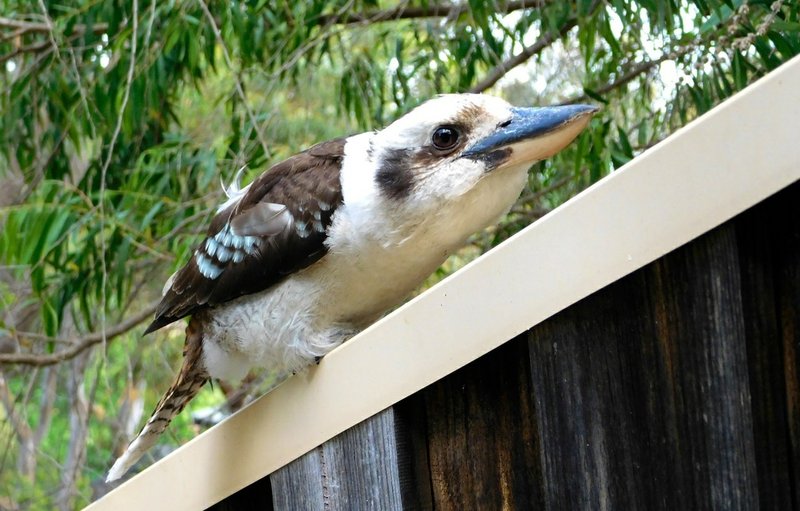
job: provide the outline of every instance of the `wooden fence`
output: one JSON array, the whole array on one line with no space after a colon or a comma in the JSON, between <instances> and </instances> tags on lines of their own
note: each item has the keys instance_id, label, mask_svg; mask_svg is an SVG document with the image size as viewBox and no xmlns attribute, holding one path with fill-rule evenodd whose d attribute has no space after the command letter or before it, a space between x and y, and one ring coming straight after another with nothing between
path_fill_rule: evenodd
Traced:
<instances>
[{"instance_id":1,"label":"wooden fence","mask_svg":"<svg viewBox=\"0 0 800 511\"><path fill-rule=\"evenodd\" d=\"M210 508L215 510L486 509L745 509L798 509L800 505L800 318L800 183L795 184L710 232L586 298L487 355L334 438L295 461Z\"/></svg>"}]
</instances>

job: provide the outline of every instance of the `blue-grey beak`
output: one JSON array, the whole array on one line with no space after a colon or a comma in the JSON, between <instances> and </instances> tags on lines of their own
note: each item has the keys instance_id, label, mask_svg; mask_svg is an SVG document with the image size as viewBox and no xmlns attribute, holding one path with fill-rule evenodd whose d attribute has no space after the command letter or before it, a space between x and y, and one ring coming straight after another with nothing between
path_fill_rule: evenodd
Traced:
<instances>
[{"instance_id":1,"label":"blue-grey beak","mask_svg":"<svg viewBox=\"0 0 800 511\"><path fill-rule=\"evenodd\" d=\"M592 114L598 111L597 107L589 105L566 105L561 106L534 108L512 108L510 119L498 127L494 132L470 146L462 153L460 157L496 163L504 163L511 158L512 163L533 162L551 156L565 147L585 128ZM519 154L514 156L515 149Z\"/></svg>"}]
</instances>

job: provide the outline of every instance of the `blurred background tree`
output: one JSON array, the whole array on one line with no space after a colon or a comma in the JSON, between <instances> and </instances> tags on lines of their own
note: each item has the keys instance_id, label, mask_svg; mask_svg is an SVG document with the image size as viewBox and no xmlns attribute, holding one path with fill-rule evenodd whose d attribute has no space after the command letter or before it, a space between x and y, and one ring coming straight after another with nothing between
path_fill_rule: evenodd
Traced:
<instances>
[{"instance_id":1,"label":"blurred background tree","mask_svg":"<svg viewBox=\"0 0 800 511\"><path fill-rule=\"evenodd\" d=\"M141 333L167 276L187 259L222 195L218 181L228 182L246 164L245 182L279 160L320 140L382 126L437 92L491 92L523 106L586 101L605 106L579 140L553 160L537 164L522 198L500 226L481 234L430 280L429 284L499 242L800 52L800 8L797 1L689 0L505 0L445 2L428 1L312 0L304 2L188 0L184 1L120 0L0 0L0 357L0 509L70 509L81 507L108 489L99 481L169 382L181 355L182 325L142 339ZM194 408L241 404L263 377L241 389L206 389ZM185 412L171 428L166 444L178 445L200 429Z\"/></svg>"}]
</instances>

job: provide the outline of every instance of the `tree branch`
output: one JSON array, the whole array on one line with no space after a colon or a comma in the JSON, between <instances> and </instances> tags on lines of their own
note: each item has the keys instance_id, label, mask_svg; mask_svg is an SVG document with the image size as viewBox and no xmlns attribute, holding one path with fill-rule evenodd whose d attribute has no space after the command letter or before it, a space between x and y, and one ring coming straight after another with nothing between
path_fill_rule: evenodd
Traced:
<instances>
[{"instance_id":1,"label":"tree branch","mask_svg":"<svg viewBox=\"0 0 800 511\"><path fill-rule=\"evenodd\" d=\"M468 3L446 3L421 6L408 6L403 4L390 9L370 11L362 13L340 13L324 15L317 18L319 24L355 24L362 23L366 24L403 19L410 19L448 17L455 16L468 10ZM549 0L513 0L508 2L495 4L495 13L507 13L522 9L543 7Z\"/></svg>"},{"instance_id":2,"label":"tree branch","mask_svg":"<svg viewBox=\"0 0 800 511\"><path fill-rule=\"evenodd\" d=\"M41 41L36 43L32 43L28 45L19 46L7 53L0 56L0 64L3 64L7 61L15 57L24 53L41 53L50 50L51 46L49 41Z\"/></svg>"},{"instance_id":3,"label":"tree branch","mask_svg":"<svg viewBox=\"0 0 800 511\"><path fill-rule=\"evenodd\" d=\"M14 35L19 36L29 33L49 33L50 29L49 25L43 22L39 23L35 22L31 22L4 17L0 17L0 28L7 28L15 30ZM71 35L85 33L89 31L97 36L108 31L108 23L98 23L88 27L82 24L75 25L72 30Z\"/></svg>"},{"instance_id":4,"label":"tree branch","mask_svg":"<svg viewBox=\"0 0 800 511\"><path fill-rule=\"evenodd\" d=\"M31 32L43 32L45 33L49 31L49 26L45 23L38 23L19 20L4 17L0 17L0 28L11 28L20 31L24 31L24 33Z\"/></svg>"},{"instance_id":5,"label":"tree branch","mask_svg":"<svg viewBox=\"0 0 800 511\"><path fill-rule=\"evenodd\" d=\"M511 211L519 213L525 212L520 208L520 205L530 204L536 202L545 195L557 190L570 183L576 178L572 175L567 175L542 189L523 195L518 199L517 204Z\"/></svg>"},{"instance_id":6,"label":"tree branch","mask_svg":"<svg viewBox=\"0 0 800 511\"><path fill-rule=\"evenodd\" d=\"M648 72L655 67L668 60L674 60L687 54L696 48L694 45L689 45L677 51L667 53L656 59L642 62L634 66L620 76L612 82L608 83L597 89L592 89L596 94L603 95L627 84L640 75ZM561 103L562 105L577 103L589 99L588 94L584 93L573 97Z\"/></svg>"},{"instance_id":7,"label":"tree branch","mask_svg":"<svg viewBox=\"0 0 800 511\"><path fill-rule=\"evenodd\" d=\"M569 18L559 29L556 33L549 32L541 37L533 44L524 48L520 53L506 60L490 70L486 77L468 90L471 93L480 93L491 87L512 69L524 63L550 46L557 40L562 37L577 24L577 18Z\"/></svg>"},{"instance_id":8,"label":"tree branch","mask_svg":"<svg viewBox=\"0 0 800 511\"><path fill-rule=\"evenodd\" d=\"M19 55L27 53L36 54L45 54L54 49L53 45L51 40L45 40L23 45L16 46L13 50L0 56L0 65L11 59ZM84 34L86 32L76 29L66 37L65 42L67 44L71 43ZM107 24L98 24L93 27L96 34L104 33L107 28ZM11 34L0 35L0 43L18 35L18 31Z\"/></svg>"},{"instance_id":9,"label":"tree branch","mask_svg":"<svg viewBox=\"0 0 800 511\"><path fill-rule=\"evenodd\" d=\"M11 29L11 32L0 34L0 42L2 42L29 34L47 34L51 36L51 41L38 41L25 45L17 44L12 51L0 56L0 65L21 54L29 53L36 54L45 53L52 50L52 37L53 31L50 24L43 22L31 22L4 17L0 17L0 29ZM66 37L67 45L88 32L97 35L106 34L109 27L108 23L99 23L89 26L81 24L75 25ZM127 24L123 21L122 28Z\"/></svg>"},{"instance_id":10,"label":"tree branch","mask_svg":"<svg viewBox=\"0 0 800 511\"><path fill-rule=\"evenodd\" d=\"M559 39L567 34L571 29L577 25L578 21L577 17L571 17L555 32L549 32L541 36L536 42L529 46L524 48L519 54L512 57L490 70L485 78L468 90L468 92L475 93L480 93L491 87L511 70L516 67L526 62L534 56L539 54ZM603 0L594 0L588 11L589 15L593 13L603 4ZM544 6L547 2L543 0L539 6Z\"/></svg>"},{"instance_id":11,"label":"tree branch","mask_svg":"<svg viewBox=\"0 0 800 511\"><path fill-rule=\"evenodd\" d=\"M101 331L90 333L74 340L71 347L49 354L22 353L6 354L0 354L0 364L22 364L34 366L50 366L73 358L98 343L111 341L112 339L128 332L150 317L156 311L160 299L149 304L141 311L116 325L106 328L105 332Z\"/></svg>"}]
</instances>

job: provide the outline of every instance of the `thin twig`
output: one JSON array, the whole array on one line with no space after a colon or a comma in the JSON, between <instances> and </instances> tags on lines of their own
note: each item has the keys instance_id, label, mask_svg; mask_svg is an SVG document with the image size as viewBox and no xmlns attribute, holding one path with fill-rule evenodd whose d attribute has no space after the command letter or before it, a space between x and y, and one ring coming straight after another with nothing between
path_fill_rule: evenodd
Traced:
<instances>
[{"instance_id":1,"label":"thin twig","mask_svg":"<svg viewBox=\"0 0 800 511\"><path fill-rule=\"evenodd\" d=\"M478 83L468 90L469 92L476 93L482 92L491 87L511 70L526 62L543 51L565 35L578 24L578 18L574 16L567 20L554 32L549 32L543 35L535 42L531 45L524 48L519 54L512 57L490 70L486 77ZM604 4L603 0L595 0L590 6L588 10L589 15L593 14L596 10ZM546 6L547 0L539 2L539 7Z\"/></svg>"},{"instance_id":2,"label":"thin twig","mask_svg":"<svg viewBox=\"0 0 800 511\"><path fill-rule=\"evenodd\" d=\"M486 77L469 89L468 92L475 93L479 93L484 91L492 86L496 83L512 69L526 62L531 58L550 46L556 41L563 36L577 24L577 18L570 18L561 26L557 32L548 32L531 45L526 47L518 54L501 63L488 72Z\"/></svg>"},{"instance_id":3,"label":"thin twig","mask_svg":"<svg viewBox=\"0 0 800 511\"><path fill-rule=\"evenodd\" d=\"M346 31L344 27L340 28L335 31L330 30L337 23L329 22L326 24L320 23L317 25L322 27L316 36L307 40L304 44L296 49L292 53L281 65L278 70L272 73L272 78L276 80L282 74L295 66L300 59L314 48L318 47L327 40ZM352 4L354 0L349 0L340 11L347 10ZM276 54L273 58L279 58L280 54ZM286 41L283 46L285 47Z\"/></svg>"},{"instance_id":4,"label":"thin twig","mask_svg":"<svg viewBox=\"0 0 800 511\"><path fill-rule=\"evenodd\" d=\"M36 332L21 330L9 329L5 331L6 335L14 339L18 344L27 344L25 340L36 341L42 341L56 343L73 344L73 341L68 339L58 337L54 337Z\"/></svg>"},{"instance_id":5,"label":"thin twig","mask_svg":"<svg viewBox=\"0 0 800 511\"><path fill-rule=\"evenodd\" d=\"M15 405L16 399L14 399L6 383L4 375L0 372L0 401L5 411L6 418L9 422L14 432L19 439L21 443L29 439L33 436L33 432L27 422L19 414Z\"/></svg>"},{"instance_id":6,"label":"thin twig","mask_svg":"<svg viewBox=\"0 0 800 511\"><path fill-rule=\"evenodd\" d=\"M72 341L72 347L50 354L19 353L9 354L0 354L0 364L21 364L35 366L50 366L73 358L96 344L109 341L130 331L152 316L160 302L160 299L149 304L141 311L116 325L80 337Z\"/></svg>"},{"instance_id":7,"label":"thin twig","mask_svg":"<svg viewBox=\"0 0 800 511\"><path fill-rule=\"evenodd\" d=\"M640 75L648 72L655 67L668 60L674 60L687 54L697 47L693 45L689 45L674 53L666 53L659 58L642 62L630 69L615 80L598 88L593 90L596 94L601 95L606 94L629 83ZM563 102L562 104L572 104L587 100L589 97L586 93L582 93Z\"/></svg>"},{"instance_id":8,"label":"thin twig","mask_svg":"<svg viewBox=\"0 0 800 511\"><path fill-rule=\"evenodd\" d=\"M106 290L108 277L107 273L106 256L105 213L105 207L104 203L105 197L107 172L114 152L114 148L120 132L131 89L135 68L137 47L138 25L138 0L133 0L132 9L132 26L130 60L122 101L113 133L108 148L106 158L101 169L101 177L99 198L100 230L100 238L102 255L101 260L102 277L101 282L101 306L100 311L102 343L106 343L105 334L106 312Z\"/></svg>"},{"instance_id":9,"label":"thin twig","mask_svg":"<svg viewBox=\"0 0 800 511\"><path fill-rule=\"evenodd\" d=\"M538 201L540 199L545 195L557 190L573 181L575 176L569 175L557 180L546 187L522 196L518 199L517 204L526 204Z\"/></svg>"},{"instance_id":10,"label":"thin twig","mask_svg":"<svg viewBox=\"0 0 800 511\"><path fill-rule=\"evenodd\" d=\"M17 47L13 50L1 56L0 57L0 64L4 64L6 61L10 60L19 55L25 53L36 53L45 52L51 49L50 41L41 41L39 42Z\"/></svg>"},{"instance_id":11,"label":"thin twig","mask_svg":"<svg viewBox=\"0 0 800 511\"><path fill-rule=\"evenodd\" d=\"M5 62L14 58L19 55L28 53L33 54L41 54L48 55L53 49L51 42L49 41L39 41L25 45L21 45L9 52L0 56L0 64L4 64ZM66 36L66 43L68 44L84 35L85 31L73 30L70 34ZM10 34L3 34L0 38L0 42L10 39L18 35L18 31ZM92 33L99 34L105 33L107 27L106 23L95 26L105 28L101 31ZM47 25L43 23L42 25Z\"/></svg>"},{"instance_id":12,"label":"thin twig","mask_svg":"<svg viewBox=\"0 0 800 511\"><path fill-rule=\"evenodd\" d=\"M700 48L705 39L697 35L693 40L680 47L676 48L671 51L665 51L659 58L641 62L623 73L615 80L598 88L592 89L596 94L601 95L606 94L629 83L642 74L646 73L658 66L665 61L676 60ZM561 103L562 105L578 103L590 98L585 92L568 99ZM715 28L719 28L724 26L730 24L730 20L717 24Z\"/></svg>"},{"instance_id":13,"label":"thin twig","mask_svg":"<svg viewBox=\"0 0 800 511\"><path fill-rule=\"evenodd\" d=\"M237 74L235 81L236 90L252 124L256 131L265 156L270 154L263 131L247 101L241 82ZM204 0L197 0L210 24L218 44L220 45L226 64L233 73L234 71L234 66L228 50L223 38L220 30L213 16Z\"/></svg>"},{"instance_id":14,"label":"thin twig","mask_svg":"<svg viewBox=\"0 0 800 511\"><path fill-rule=\"evenodd\" d=\"M47 28L47 34L48 40L54 51L56 55L56 58L60 58L60 54L59 49L54 36L53 28L53 24L47 12L47 8L43 0L39 0L39 5L42 10L45 21Z\"/></svg>"},{"instance_id":15,"label":"thin twig","mask_svg":"<svg viewBox=\"0 0 800 511\"><path fill-rule=\"evenodd\" d=\"M31 22L4 17L0 17L0 28L11 28L19 30L24 30L30 32L49 32L49 26L45 23L39 23Z\"/></svg>"}]
</instances>

